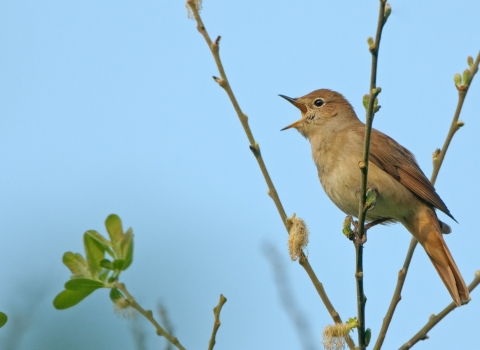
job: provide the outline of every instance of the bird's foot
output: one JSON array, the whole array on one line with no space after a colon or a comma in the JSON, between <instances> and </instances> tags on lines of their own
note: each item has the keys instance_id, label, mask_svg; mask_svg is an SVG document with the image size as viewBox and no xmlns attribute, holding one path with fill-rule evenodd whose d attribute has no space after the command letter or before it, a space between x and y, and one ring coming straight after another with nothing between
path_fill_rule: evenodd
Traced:
<instances>
[{"instance_id":1,"label":"bird's foot","mask_svg":"<svg viewBox=\"0 0 480 350\"><path fill-rule=\"evenodd\" d=\"M367 239L367 235L366 232L367 230L365 226L363 237L360 237L358 227L358 221L354 220L352 220L353 228L354 226L353 230L348 238L352 241L356 243L358 243L362 245L366 243Z\"/></svg>"}]
</instances>

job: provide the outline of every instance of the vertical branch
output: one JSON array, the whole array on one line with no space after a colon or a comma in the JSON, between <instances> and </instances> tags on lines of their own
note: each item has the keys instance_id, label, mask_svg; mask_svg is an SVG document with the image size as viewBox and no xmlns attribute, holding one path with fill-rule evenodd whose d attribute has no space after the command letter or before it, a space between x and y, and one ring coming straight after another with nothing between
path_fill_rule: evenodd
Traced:
<instances>
[{"instance_id":1,"label":"vertical branch","mask_svg":"<svg viewBox=\"0 0 480 350\"><path fill-rule=\"evenodd\" d=\"M363 244L365 241L365 219L367 208L365 204L366 202L367 183L369 154L371 130L375 112L378 111L375 100L381 89L376 87L377 67L382 30L391 11L389 6L386 6L386 0L380 0L380 6L375 41L369 39L370 50L372 57L371 74L368 105L366 114L365 133L365 137L363 153L363 160L358 163L362 174L357 231L358 235L355 240L356 258L356 273L355 273L357 289L358 329L358 341L360 350L366 349L365 338L365 308L366 298L364 294L363 281Z\"/></svg>"},{"instance_id":2,"label":"vertical branch","mask_svg":"<svg viewBox=\"0 0 480 350\"><path fill-rule=\"evenodd\" d=\"M216 82L225 90L235 110L245 132L250 144L250 149L255 157L267 184L268 188L268 193L274 202L285 228L289 232L290 226L287 222L287 216L274 185L271 179L261 154L259 145L254 138L248 123L248 117L241 109L228 81L219 53L220 35L213 43L206 29L199 13L198 0L187 0L187 5L197 24L197 30L201 33L210 49L216 63L220 77L213 77ZM300 264L306 271L324 304L335 323L342 323L340 316L331 303L324 289L322 284L318 279L311 266L306 255L302 252L299 260ZM354 349L355 345L350 336L347 336L346 341L350 349Z\"/></svg>"},{"instance_id":3,"label":"vertical branch","mask_svg":"<svg viewBox=\"0 0 480 350\"><path fill-rule=\"evenodd\" d=\"M438 152L434 152L433 163L433 169L431 179L432 186L434 185L449 146L452 139L455 134L463 124L459 122L459 118L466 95L480 64L480 52L479 52L474 63L470 56L468 61L470 68L469 80L462 82L465 84L456 84L458 92L458 100L456 109L453 117L452 122L442 149ZM379 350L382 346L392 318L396 308L401 299L401 294L412 257L418 242L413 236L402 268L399 272L397 283L392 299L382 325L378 338L374 347L374 350Z\"/></svg>"}]
</instances>

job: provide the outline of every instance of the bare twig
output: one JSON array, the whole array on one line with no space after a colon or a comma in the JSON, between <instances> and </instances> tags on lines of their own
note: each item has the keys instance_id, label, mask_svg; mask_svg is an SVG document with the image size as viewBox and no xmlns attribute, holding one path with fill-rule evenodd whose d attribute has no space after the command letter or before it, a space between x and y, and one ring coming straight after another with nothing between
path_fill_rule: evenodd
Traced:
<instances>
[{"instance_id":1,"label":"bare twig","mask_svg":"<svg viewBox=\"0 0 480 350\"><path fill-rule=\"evenodd\" d=\"M448 306L441 311L437 316L432 314L429 320L423 328L416 334L406 343L399 350L405 350L409 349L415 345L418 341L428 339L428 332L438 323L446 316L457 307L455 303L451 302ZM475 277L468 287L469 292L472 292L480 283L480 270L475 273Z\"/></svg>"},{"instance_id":2,"label":"bare twig","mask_svg":"<svg viewBox=\"0 0 480 350\"><path fill-rule=\"evenodd\" d=\"M468 84L457 88L458 88L458 100L457 105L450 128L443 146L440 152L434 156L432 176L431 177L431 182L433 186L436 181L438 174L451 141L456 132L460 127L459 122L459 118L466 95L480 64L480 52L479 52L475 61L470 68L471 76ZM383 321L382 327L373 350L379 350L382 346L389 326L397 305L401 299L401 293L413 254L418 243L416 239L412 237L402 269L399 271L398 276L397 284L390 304L386 315Z\"/></svg>"},{"instance_id":3,"label":"bare twig","mask_svg":"<svg viewBox=\"0 0 480 350\"><path fill-rule=\"evenodd\" d=\"M221 324L220 319L220 313L223 306L226 302L227 300L221 293L218 305L213 309L214 315L214 324L212 334L210 339L209 344L208 350L212 350L213 349L216 342L216 334Z\"/></svg>"},{"instance_id":4,"label":"bare twig","mask_svg":"<svg viewBox=\"0 0 480 350\"><path fill-rule=\"evenodd\" d=\"M386 0L380 0L380 5L375 42L369 40L370 50L372 57L371 74L369 94L369 99L367 108L365 128L365 137L363 155L363 159L359 164L362 175L362 180L361 184L357 232L359 236L354 240L356 252L356 274L355 272L357 291L358 327L358 342L360 350L366 349L365 334L365 308L366 298L364 294L363 281L363 247L365 231L365 218L367 209L366 205L367 179L371 129L375 112L378 110L375 101L380 89L376 87L377 65L382 31L389 15L386 11Z\"/></svg>"},{"instance_id":5,"label":"bare twig","mask_svg":"<svg viewBox=\"0 0 480 350\"><path fill-rule=\"evenodd\" d=\"M134 298L128 291L123 283L114 282L114 287L120 290L125 296L130 306L137 310L141 314L156 328L156 332L158 336L163 336L180 350L186 350L180 343L178 339L170 334L164 329L161 326L154 318L151 310L146 310L141 307Z\"/></svg>"},{"instance_id":6,"label":"bare twig","mask_svg":"<svg viewBox=\"0 0 480 350\"><path fill-rule=\"evenodd\" d=\"M255 157L267 184L268 188L268 193L274 202L278 212L288 233L289 231L289 226L287 223L287 216L274 185L271 179L261 154L259 145L254 138L248 123L248 117L243 113L231 88L220 58L219 51L220 35L213 43L202 21L197 4L196 0L187 0L187 4L197 23L197 30L201 33L209 47L216 63L220 77L213 77L216 82L223 88L229 97L232 104L243 127L250 144L250 149ZM306 271L335 323L342 323L341 318L330 302L322 285L318 279L309 263L308 258L302 253L299 260L301 265ZM353 341L350 337L347 343L350 349L354 349L354 345Z\"/></svg>"}]
</instances>

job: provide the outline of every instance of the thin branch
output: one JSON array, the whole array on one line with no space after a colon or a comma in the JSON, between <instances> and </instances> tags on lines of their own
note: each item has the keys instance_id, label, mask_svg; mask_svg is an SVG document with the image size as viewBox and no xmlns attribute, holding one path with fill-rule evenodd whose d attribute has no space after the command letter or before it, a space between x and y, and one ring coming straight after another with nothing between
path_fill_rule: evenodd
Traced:
<instances>
[{"instance_id":1,"label":"thin branch","mask_svg":"<svg viewBox=\"0 0 480 350\"><path fill-rule=\"evenodd\" d=\"M470 68L471 74L470 80L467 85L463 85L462 87L458 87L458 101L454 116L452 121L451 126L440 154L436 157L436 161L434 163L434 167L431 179L432 184L435 183L441 166L451 141L454 135L459 128L458 120L463 106L464 101L474 77L478 70L479 65L480 61L480 51L474 63Z\"/></svg>"},{"instance_id":2,"label":"thin branch","mask_svg":"<svg viewBox=\"0 0 480 350\"><path fill-rule=\"evenodd\" d=\"M448 306L441 311L437 316L432 314L429 320L423 328L416 334L406 343L399 350L405 350L409 349L415 345L418 341L428 339L428 332L446 316L457 307L455 303L451 302ZM480 270L475 273L475 277L468 287L469 292L472 292L480 283Z\"/></svg>"},{"instance_id":3,"label":"thin branch","mask_svg":"<svg viewBox=\"0 0 480 350\"><path fill-rule=\"evenodd\" d=\"M226 302L227 300L221 293L218 305L213 309L214 315L214 324L212 334L210 339L209 344L208 350L212 350L213 349L216 342L216 334L221 324L220 319L220 313L223 306Z\"/></svg>"},{"instance_id":4,"label":"thin branch","mask_svg":"<svg viewBox=\"0 0 480 350\"><path fill-rule=\"evenodd\" d=\"M382 31L388 17L389 13L387 14L385 10L386 6L386 0L380 0L380 6L375 40L372 44L369 39L370 49L372 57L371 74L369 94L369 99L366 116L365 131L365 137L363 155L363 159L359 164L362 175L359 206L358 224L357 229L358 236L355 240L356 260L356 271L355 276L356 280L357 292L358 326L358 342L360 350L366 349L365 334L365 308L366 298L364 294L363 281L363 247L365 231L365 218L367 209L366 202L368 167L371 131L374 115L378 108L375 102L377 96L380 91L376 84L378 57Z\"/></svg>"},{"instance_id":5,"label":"thin branch","mask_svg":"<svg viewBox=\"0 0 480 350\"><path fill-rule=\"evenodd\" d=\"M246 134L250 144L250 148L256 159L267 184L269 191L269 195L274 202L285 226L288 230L286 223L287 216L266 167L260 152L260 148L258 144L255 140L249 125L247 115L243 113L231 88L222 63L220 58L219 51L220 35L213 43L202 21L197 5L197 1L193 0L187 0L187 4L191 10L197 23L197 30L201 33L208 45L211 51L217 66L220 76L220 78L213 76L214 80L225 90L234 108Z\"/></svg>"},{"instance_id":6,"label":"thin branch","mask_svg":"<svg viewBox=\"0 0 480 350\"><path fill-rule=\"evenodd\" d=\"M377 350L381 349L384 340L394 313L397 306L401 299L401 293L409 266L412 257L416 246L418 242L413 238L411 241L403 267L398 273L398 278L396 288L386 315L383 320L382 327L374 347L373 349Z\"/></svg>"},{"instance_id":7,"label":"thin branch","mask_svg":"<svg viewBox=\"0 0 480 350\"><path fill-rule=\"evenodd\" d=\"M259 145L254 138L248 123L248 117L243 113L231 88L221 61L219 54L220 35L213 43L202 21L197 4L196 0L187 0L187 3L197 23L197 30L201 33L209 47L216 63L221 78L213 77L216 82L226 91L248 138L250 144L250 148L257 161L268 187L268 193L274 202L278 212L288 233L289 231L289 226L287 223L287 216L274 185L271 179L261 154ZM342 323L341 319L338 313L333 307L326 294L321 284L310 265L306 256L302 253L300 259L300 264L306 271L325 305L333 320L337 323ZM354 349L354 345L353 341L350 337L347 343L350 349ZM326 299L329 303L324 303Z\"/></svg>"},{"instance_id":8,"label":"thin branch","mask_svg":"<svg viewBox=\"0 0 480 350\"><path fill-rule=\"evenodd\" d=\"M468 84L458 87L458 100L456 109L452 121L451 125L442 149L438 154L434 154L433 169L431 179L432 186L434 185L450 143L453 137L460 127L459 122L459 118L466 95L480 64L480 52L479 52L475 61L470 68L471 76ZM402 268L399 272L398 277L397 284L390 304L386 315L383 321L382 327L373 350L379 350L382 346L392 318L396 308L401 299L401 293L406 277L412 257L418 242L413 236Z\"/></svg>"},{"instance_id":9,"label":"thin branch","mask_svg":"<svg viewBox=\"0 0 480 350\"><path fill-rule=\"evenodd\" d=\"M123 283L115 282L114 287L120 290L125 296L131 307L135 309L147 319L156 328L156 332L158 336L163 336L180 350L186 350L180 343L178 339L170 334L165 330L161 326L154 318L151 310L146 310L141 307L134 298L128 291Z\"/></svg>"}]
</instances>

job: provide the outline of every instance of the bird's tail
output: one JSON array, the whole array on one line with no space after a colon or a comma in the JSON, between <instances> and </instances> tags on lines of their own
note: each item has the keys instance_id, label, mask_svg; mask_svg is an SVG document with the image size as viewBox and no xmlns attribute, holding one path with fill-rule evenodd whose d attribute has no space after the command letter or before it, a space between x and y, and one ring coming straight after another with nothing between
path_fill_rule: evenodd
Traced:
<instances>
[{"instance_id":1,"label":"bird's tail","mask_svg":"<svg viewBox=\"0 0 480 350\"><path fill-rule=\"evenodd\" d=\"M414 224L407 227L424 248L429 257L457 306L464 304L470 300L469 292L464 280L450 252L442 235L441 227L438 219L434 211L428 207L418 214Z\"/></svg>"}]
</instances>

